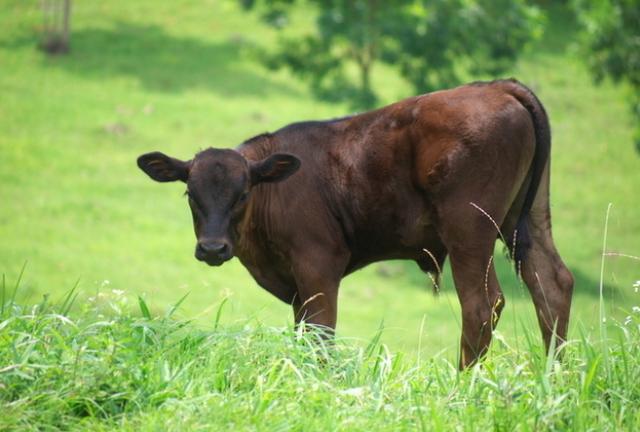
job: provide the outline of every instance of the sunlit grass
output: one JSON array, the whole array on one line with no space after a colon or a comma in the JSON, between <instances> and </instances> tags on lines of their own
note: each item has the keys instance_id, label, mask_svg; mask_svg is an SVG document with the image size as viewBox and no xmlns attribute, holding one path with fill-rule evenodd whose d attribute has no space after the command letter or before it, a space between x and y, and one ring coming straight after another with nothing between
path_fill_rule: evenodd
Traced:
<instances>
[{"instance_id":1,"label":"sunlit grass","mask_svg":"<svg viewBox=\"0 0 640 432\"><path fill-rule=\"evenodd\" d=\"M640 422L640 388L636 384L640 371L640 307L632 308L623 322L608 322L609 339L581 332L563 348L561 360L545 355L529 330L524 336L525 344L516 349L497 334L496 347L481 365L462 373L446 357L411 355L391 351L381 340L381 333L359 345L341 337L328 346L313 333L290 327L270 327L254 321L231 324L220 323L223 305L219 303L212 326L206 330L174 317L177 303L161 314L152 314L143 300L133 298L120 291L106 288L75 306L73 290L57 300L47 299L30 307L14 302L13 289L4 281L0 323L0 430L90 429L95 430L363 430L475 430L496 429L541 430L634 430Z\"/></svg>"}]
</instances>

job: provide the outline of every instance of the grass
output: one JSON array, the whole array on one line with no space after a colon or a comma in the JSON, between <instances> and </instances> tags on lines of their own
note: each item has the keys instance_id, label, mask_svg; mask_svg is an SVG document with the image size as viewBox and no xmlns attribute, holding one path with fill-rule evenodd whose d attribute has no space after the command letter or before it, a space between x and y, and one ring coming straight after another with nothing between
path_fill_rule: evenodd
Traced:
<instances>
[{"instance_id":1,"label":"grass","mask_svg":"<svg viewBox=\"0 0 640 432\"><path fill-rule=\"evenodd\" d=\"M160 315L151 315L143 300L139 300L139 313L134 313L134 301L118 290L105 290L83 305L78 313L69 315L73 292L54 304L46 300L29 308L8 300L3 305L0 321L0 375L1 430L350 430L591 430L635 430L640 422L640 389L636 384L640 374L640 308L635 308L623 322L607 323L612 339L594 338L583 334L564 348L561 362L544 354L532 342L524 351L512 348L501 337L484 364L462 374L444 357L409 356L391 350L376 337L359 347L347 339L339 339L328 348L313 333L286 327L269 327L248 322L225 326L216 321L208 330L172 317L176 304ZM527 341L537 337L528 333Z\"/></svg>"},{"instance_id":2,"label":"grass","mask_svg":"<svg viewBox=\"0 0 640 432\"><path fill-rule=\"evenodd\" d=\"M107 283L111 288L143 295L152 310L160 309L182 295L190 292L181 309L183 316L206 322L216 304L226 296L234 299L225 317L231 322L257 316L266 325L285 326L291 318L290 309L260 288L236 260L219 269L209 269L192 258L194 240L187 205L181 198L182 186L153 184L134 165L138 154L157 149L184 158L207 146L230 147L255 134L298 120L339 116L348 112L347 107L314 100L304 85L284 73L274 73L261 68L250 56L254 46L272 43L274 33L237 9L232 2L199 3L183 0L161 5L146 1L114 5L82 2L74 5L72 51L67 57L47 57L35 49L41 15L37 5L18 1L5 2L0 11L0 51L2 100L0 112L0 272L14 279L24 263L29 262L22 286L25 299L36 301L45 293L62 294L80 278L80 290L90 293ZM554 134L552 188L555 236L560 252L577 278L572 321L597 327L601 231L608 202L612 202L609 251L638 255L640 226L634 197L640 185L637 155L633 151L625 89L608 84L594 87L580 59L570 51L576 28L566 11L553 9L546 38L524 55L513 73L536 90L550 112ZM394 349L415 350L419 337L433 354L447 348L455 354L460 312L447 266L442 297L432 298L428 279L410 262L389 262L362 270L342 282L338 331L345 336L370 338L382 320L386 327L385 338ZM611 256L605 268L605 294L610 313L620 317L619 308L633 304L637 297L628 288L638 275L638 261ZM508 304L502 322L520 320L524 327L536 327L529 295L500 254L495 258ZM384 103L412 94L392 71L377 67L373 87L382 89ZM512 324L500 327L510 339L518 332Z\"/></svg>"}]
</instances>

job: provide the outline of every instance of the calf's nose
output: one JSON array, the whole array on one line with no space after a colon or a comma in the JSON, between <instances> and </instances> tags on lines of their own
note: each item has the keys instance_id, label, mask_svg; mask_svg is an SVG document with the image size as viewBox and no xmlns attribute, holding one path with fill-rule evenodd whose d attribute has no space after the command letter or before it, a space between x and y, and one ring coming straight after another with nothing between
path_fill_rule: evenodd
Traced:
<instances>
[{"instance_id":1,"label":"calf's nose","mask_svg":"<svg viewBox=\"0 0 640 432\"><path fill-rule=\"evenodd\" d=\"M199 246L204 252L209 253L220 254L224 252L227 248L227 245L224 243L199 243Z\"/></svg>"},{"instance_id":2,"label":"calf's nose","mask_svg":"<svg viewBox=\"0 0 640 432\"><path fill-rule=\"evenodd\" d=\"M196 258L200 260L205 260L213 258L222 259L226 260L230 258L229 253L230 249L229 245L225 242L203 242L201 241L197 243L196 250Z\"/></svg>"}]
</instances>

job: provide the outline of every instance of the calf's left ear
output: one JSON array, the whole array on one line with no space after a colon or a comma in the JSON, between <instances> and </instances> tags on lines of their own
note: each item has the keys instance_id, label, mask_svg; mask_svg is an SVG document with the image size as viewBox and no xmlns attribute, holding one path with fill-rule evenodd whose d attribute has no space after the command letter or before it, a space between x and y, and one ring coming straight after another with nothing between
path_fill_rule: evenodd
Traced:
<instances>
[{"instance_id":1,"label":"calf's left ear","mask_svg":"<svg viewBox=\"0 0 640 432\"><path fill-rule=\"evenodd\" d=\"M276 153L260 161L250 163L251 181L253 185L266 182L278 182L287 178L293 174L299 169L301 162L296 156L285 153Z\"/></svg>"},{"instance_id":2,"label":"calf's left ear","mask_svg":"<svg viewBox=\"0 0 640 432\"><path fill-rule=\"evenodd\" d=\"M182 161L168 156L160 152L151 152L140 156L137 160L138 167L154 180L161 182L170 182L178 180L186 182L188 177L190 162Z\"/></svg>"}]
</instances>

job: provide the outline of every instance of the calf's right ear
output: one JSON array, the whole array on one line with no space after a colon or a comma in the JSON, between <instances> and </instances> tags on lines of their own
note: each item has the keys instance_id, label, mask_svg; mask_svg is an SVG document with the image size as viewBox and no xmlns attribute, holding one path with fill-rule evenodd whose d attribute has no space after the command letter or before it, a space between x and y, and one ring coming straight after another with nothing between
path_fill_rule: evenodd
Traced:
<instances>
[{"instance_id":1,"label":"calf's right ear","mask_svg":"<svg viewBox=\"0 0 640 432\"><path fill-rule=\"evenodd\" d=\"M140 156L137 160L138 167L143 171L151 178L159 182L170 182L178 180L186 182L188 178L190 163L189 161L182 161L168 156L160 152L151 152Z\"/></svg>"}]
</instances>

